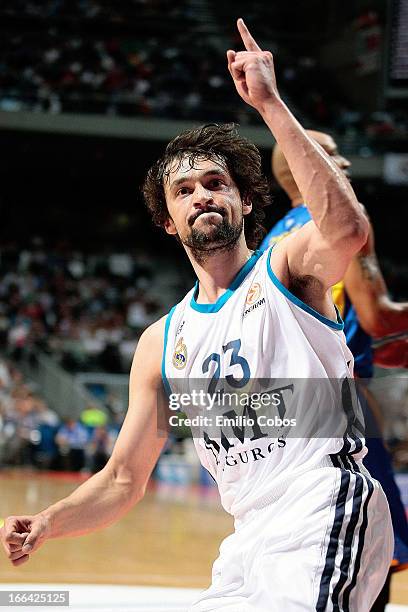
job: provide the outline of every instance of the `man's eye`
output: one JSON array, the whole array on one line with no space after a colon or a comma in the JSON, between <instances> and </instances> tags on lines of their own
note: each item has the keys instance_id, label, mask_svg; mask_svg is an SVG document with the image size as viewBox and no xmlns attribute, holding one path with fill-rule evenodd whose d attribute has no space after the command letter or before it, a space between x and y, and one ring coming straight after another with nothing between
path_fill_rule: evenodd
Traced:
<instances>
[{"instance_id":1,"label":"man's eye","mask_svg":"<svg viewBox=\"0 0 408 612\"><path fill-rule=\"evenodd\" d=\"M181 195L186 195L190 192L189 191L187 187L181 187L177 192L176 196Z\"/></svg>"},{"instance_id":2,"label":"man's eye","mask_svg":"<svg viewBox=\"0 0 408 612\"><path fill-rule=\"evenodd\" d=\"M221 186L222 184L221 180L219 179L214 179L210 181L210 187L213 188L217 188Z\"/></svg>"}]
</instances>

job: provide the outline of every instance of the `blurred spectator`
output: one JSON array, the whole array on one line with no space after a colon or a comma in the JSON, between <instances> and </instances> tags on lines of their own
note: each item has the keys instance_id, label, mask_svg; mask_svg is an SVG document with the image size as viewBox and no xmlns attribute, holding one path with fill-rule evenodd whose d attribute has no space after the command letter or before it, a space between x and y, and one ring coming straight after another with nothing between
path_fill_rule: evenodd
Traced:
<instances>
[{"instance_id":1,"label":"blurred spectator","mask_svg":"<svg viewBox=\"0 0 408 612\"><path fill-rule=\"evenodd\" d=\"M51 469L56 467L57 447L55 440L55 437L59 426L60 420L56 413L49 408L45 402L39 401L37 406L38 416L37 414L39 437L39 441L35 455L35 466L47 469Z\"/></svg>"},{"instance_id":2,"label":"blurred spectator","mask_svg":"<svg viewBox=\"0 0 408 612\"><path fill-rule=\"evenodd\" d=\"M105 465L112 451L112 440L107 427L105 426L100 426L95 428L90 438L88 447L91 460L90 470L94 473L102 469Z\"/></svg>"},{"instance_id":3,"label":"blurred spectator","mask_svg":"<svg viewBox=\"0 0 408 612\"><path fill-rule=\"evenodd\" d=\"M55 438L59 451L64 469L70 471L81 471L85 466L85 452L89 437L87 430L80 422L73 419L67 419L64 425L60 427Z\"/></svg>"},{"instance_id":4,"label":"blurred spectator","mask_svg":"<svg viewBox=\"0 0 408 612\"><path fill-rule=\"evenodd\" d=\"M54 436L59 424L59 419L56 413L49 408L44 401L35 395L30 387L24 382L20 372L0 359L0 414L1 420L0 443L0 464L15 465L33 465L39 467L50 467L56 459L56 447L54 441Z\"/></svg>"}]
</instances>

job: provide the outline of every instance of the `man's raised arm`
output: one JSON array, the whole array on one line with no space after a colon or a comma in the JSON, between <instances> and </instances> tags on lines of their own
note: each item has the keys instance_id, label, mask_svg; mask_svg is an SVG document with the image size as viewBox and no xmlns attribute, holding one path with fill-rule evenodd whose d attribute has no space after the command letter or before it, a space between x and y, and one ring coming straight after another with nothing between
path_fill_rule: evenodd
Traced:
<instances>
[{"instance_id":1,"label":"man's raised arm","mask_svg":"<svg viewBox=\"0 0 408 612\"><path fill-rule=\"evenodd\" d=\"M312 216L313 222L306 225L295 234L285 239L274 251L284 254L289 274L292 278L313 277L319 280L323 292L342 278L351 258L365 243L368 233L368 222L348 180L320 146L309 137L282 100L277 88L272 54L268 51L262 51L240 18L238 26L246 51L241 52L227 51L228 67L238 92L244 101L258 110L281 148L296 182ZM283 268L279 274L285 275Z\"/></svg>"},{"instance_id":2,"label":"man's raised arm","mask_svg":"<svg viewBox=\"0 0 408 612\"><path fill-rule=\"evenodd\" d=\"M158 432L158 412L163 406L159 403L165 398L161 378L161 361L164 332L164 318L146 330L140 339L133 361L130 378L129 409L111 457L104 468L84 483L66 498L59 501L36 515L8 517L0 532L2 543L11 562L16 566L28 560L30 554L36 551L47 539L85 534L102 528L116 521L143 497L148 480L163 447L166 437L165 431Z\"/></svg>"}]
</instances>

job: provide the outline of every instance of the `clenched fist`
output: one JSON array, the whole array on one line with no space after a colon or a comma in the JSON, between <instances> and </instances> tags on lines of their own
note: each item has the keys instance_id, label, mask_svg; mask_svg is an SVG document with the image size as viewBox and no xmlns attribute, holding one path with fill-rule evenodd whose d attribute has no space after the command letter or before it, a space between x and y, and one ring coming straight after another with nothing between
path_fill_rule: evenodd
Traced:
<instances>
[{"instance_id":1,"label":"clenched fist","mask_svg":"<svg viewBox=\"0 0 408 612\"><path fill-rule=\"evenodd\" d=\"M272 102L280 98L277 88L272 52L266 51L262 51L250 33L242 19L239 19L237 23L238 29L245 47L246 51L238 52L227 50L228 68L234 81L235 86L242 99L248 104L252 106L262 114L268 102Z\"/></svg>"},{"instance_id":2,"label":"clenched fist","mask_svg":"<svg viewBox=\"0 0 408 612\"><path fill-rule=\"evenodd\" d=\"M36 551L46 539L48 530L48 521L42 514L31 516L13 516L9 517L5 520L4 525L0 530L0 538L7 555L9 559L14 566L18 566L28 561L30 554Z\"/></svg>"}]
</instances>

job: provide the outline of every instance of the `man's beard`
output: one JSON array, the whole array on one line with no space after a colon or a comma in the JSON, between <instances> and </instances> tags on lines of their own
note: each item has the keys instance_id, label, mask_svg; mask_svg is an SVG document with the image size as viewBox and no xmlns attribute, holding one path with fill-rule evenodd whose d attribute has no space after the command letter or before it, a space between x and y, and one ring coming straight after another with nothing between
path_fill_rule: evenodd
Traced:
<instances>
[{"instance_id":1,"label":"man's beard","mask_svg":"<svg viewBox=\"0 0 408 612\"><path fill-rule=\"evenodd\" d=\"M243 219L238 223L234 225L230 223L224 217L219 225L214 225L212 231L205 232L196 228L192 227L190 235L186 238L181 240L183 244L189 248L193 257L198 263L202 264L213 255L221 251L229 251L233 250L239 239L243 230Z\"/></svg>"}]
</instances>

